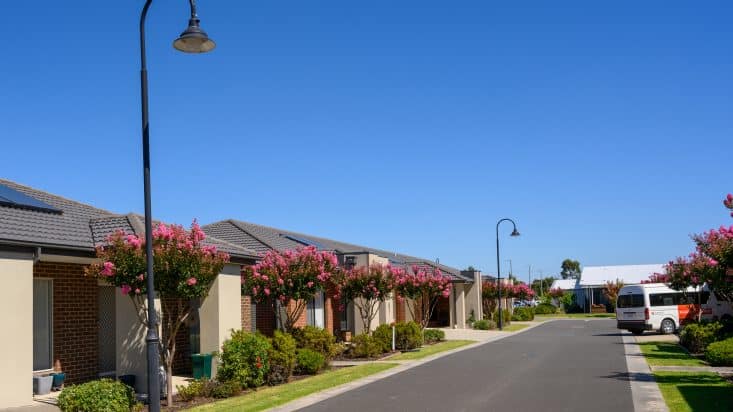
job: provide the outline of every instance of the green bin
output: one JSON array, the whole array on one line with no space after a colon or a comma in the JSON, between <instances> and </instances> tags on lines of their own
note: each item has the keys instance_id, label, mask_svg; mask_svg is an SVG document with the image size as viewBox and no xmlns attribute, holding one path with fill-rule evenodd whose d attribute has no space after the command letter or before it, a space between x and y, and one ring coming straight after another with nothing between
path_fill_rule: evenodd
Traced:
<instances>
[{"instance_id":1,"label":"green bin","mask_svg":"<svg viewBox=\"0 0 733 412\"><path fill-rule=\"evenodd\" d=\"M206 378L211 379L212 377L212 362L213 354L192 354L192 370L194 379Z\"/></svg>"}]
</instances>

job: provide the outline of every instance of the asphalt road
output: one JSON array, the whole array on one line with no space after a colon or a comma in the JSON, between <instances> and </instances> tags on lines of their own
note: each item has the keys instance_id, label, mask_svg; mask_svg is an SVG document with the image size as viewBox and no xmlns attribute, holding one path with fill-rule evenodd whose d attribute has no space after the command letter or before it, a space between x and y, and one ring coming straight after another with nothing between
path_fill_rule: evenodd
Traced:
<instances>
[{"instance_id":1,"label":"asphalt road","mask_svg":"<svg viewBox=\"0 0 733 412\"><path fill-rule=\"evenodd\" d=\"M386 411L470 411L553 412L557 411L612 412L634 412L629 381L624 377L627 371L623 344L614 320L606 319L589 320L562 320L550 322L513 336L438 359L310 406L302 411L337 412Z\"/></svg>"}]
</instances>

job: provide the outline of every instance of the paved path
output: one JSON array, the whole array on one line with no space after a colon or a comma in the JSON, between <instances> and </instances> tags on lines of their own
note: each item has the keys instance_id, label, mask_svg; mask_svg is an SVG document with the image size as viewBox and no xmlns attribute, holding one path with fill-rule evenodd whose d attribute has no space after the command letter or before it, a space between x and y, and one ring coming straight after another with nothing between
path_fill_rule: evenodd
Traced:
<instances>
[{"instance_id":1,"label":"paved path","mask_svg":"<svg viewBox=\"0 0 733 412\"><path fill-rule=\"evenodd\" d=\"M510 411L514 412L565 411L621 412L634 410L625 359L624 344L613 319L588 320L564 320L549 322L522 333L443 357L307 407L303 411L441 411Z\"/></svg>"}]
</instances>

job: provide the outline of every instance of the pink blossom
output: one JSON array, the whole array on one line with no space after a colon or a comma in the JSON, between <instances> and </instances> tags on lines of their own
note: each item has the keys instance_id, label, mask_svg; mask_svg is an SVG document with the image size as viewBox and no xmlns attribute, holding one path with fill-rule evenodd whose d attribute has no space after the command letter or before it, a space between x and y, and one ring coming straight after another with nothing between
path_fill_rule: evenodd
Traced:
<instances>
[{"instance_id":1,"label":"pink blossom","mask_svg":"<svg viewBox=\"0 0 733 412\"><path fill-rule=\"evenodd\" d=\"M308 283L307 281L307 286L308 288L312 288L314 286L314 282L310 281Z\"/></svg>"},{"instance_id":2,"label":"pink blossom","mask_svg":"<svg viewBox=\"0 0 733 412\"><path fill-rule=\"evenodd\" d=\"M135 289L135 294L138 294L138 296L141 292L142 291L138 288Z\"/></svg>"},{"instance_id":3,"label":"pink blossom","mask_svg":"<svg viewBox=\"0 0 733 412\"><path fill-rule=\"evenodd\" d=\"M264 290L263 291L266 296L269 296L271 292L269 288L264 288Z\"/></svg>"},{"instance_id":4,"label":"pink blossom","mask_svg":"<svg viewBox=\"0 0 733 412\"><path fill-rule=\"evenodd\" d=\"M134 235L127 235L126 240L127 243L135 248L140 248L142 244L142 241L138 236Z\"/></svg>"},{"instance_id":5,"label":"pink blossom","mask_svg":"<svg viewBox=\"0 0 733 412\"><path fill-rule=\"evenodd\" d=\"M115 266L112 262L106 261L108 262L104 262L102 270L99 272L101 276L109 277L114 275L115 271Z\"/></svg>"},{"instance_id":6,"label":"pink blossom","mask_svg":"<svg viewBox=\"0 0 733 412\"><path fill-rule=\"evenodd\" d=\"M197 284L197 279L194 277L190 277L186 282L188 286L193 286Z\"/></svg>"},{"instance_id":7,"label":"pink blossom","mask_svg":"<svg viewBox=\"0 0 733 412\"><path fill-rule=\"evenodd\" d=\"M128 285L122 285L121 288L121 292L123 295L127 295L131 292L132 288Z\"/></svg>"}]
</instances>

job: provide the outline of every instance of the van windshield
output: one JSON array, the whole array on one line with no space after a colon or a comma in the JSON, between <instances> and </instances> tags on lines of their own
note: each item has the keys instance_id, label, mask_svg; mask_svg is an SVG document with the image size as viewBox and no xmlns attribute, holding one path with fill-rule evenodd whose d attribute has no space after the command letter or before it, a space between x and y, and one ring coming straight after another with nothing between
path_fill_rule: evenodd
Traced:
<instances>
[{"instance_id":1,"label":"van windshield","mask_svg":"<svg viewBox=\"0 0 733 412\"><path fill-rule=\"evenodd\" d=\"M628 294L626 295L622 295L618 297L617 304L617 308L631 308L644 307L644 296L641 294Z\"/></svg>"}]
</instances>

